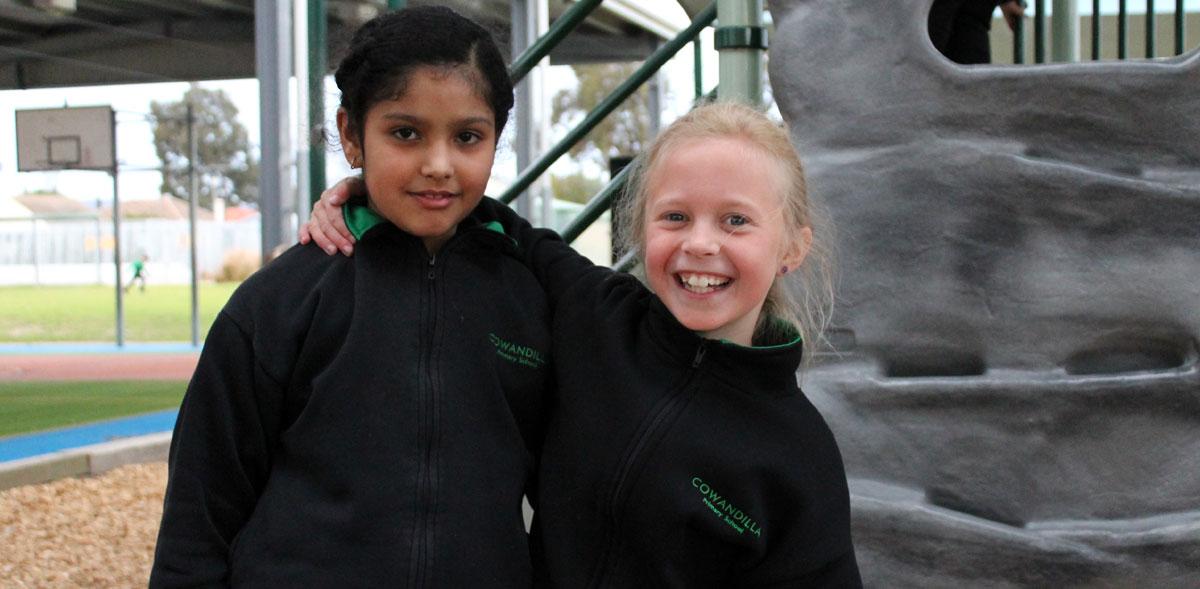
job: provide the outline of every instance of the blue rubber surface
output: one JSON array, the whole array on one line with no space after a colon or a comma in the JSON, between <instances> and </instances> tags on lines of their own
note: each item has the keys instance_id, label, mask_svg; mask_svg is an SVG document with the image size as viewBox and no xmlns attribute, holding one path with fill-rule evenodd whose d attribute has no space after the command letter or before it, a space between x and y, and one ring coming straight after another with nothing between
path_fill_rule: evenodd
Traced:
<instances>
[{"instance_id":1,"label":"blue rubber surface","mask_svg":"<svg viewBox=\"0 0 1200 589\"><path fill-rule=\"evenodd\" d=\"M178 410L169 410L154 413L50 431L16 436L0 439L0 462L21 459L128 437L171 431L175 423Z\"/></svg>"},{"instance_id":2,"label":"blue rubber surface","mask_svg":"<svg viewBox=\"0 0 1200 589\"><path fill-rule=\"evenodd\" d=\"M127 343L122 346L118 346L114 343L89 343L66 342L62 343L10 343L0 344L0 355L111 354L118 353L143 354L199 352L201 347L192 345L187 342L165 342Z\"/></svg>"},{"instance_id":3,"label":"blue rubber surface","mask_svg":"<svg viewBox=\"0 0 1200 589\"><path fill-rule=\"evenodd\" d=\"M0 463L104 442L116 439L170 431L174 426L178 410L168 410L160 412L37 433L0 438ZM167 342L127 343L121 347L111 342L66 342L62 343L0 343L0 355L133 354L153 354L198 352L201 348L186 342Z\"/></svg>"}]
</instances>

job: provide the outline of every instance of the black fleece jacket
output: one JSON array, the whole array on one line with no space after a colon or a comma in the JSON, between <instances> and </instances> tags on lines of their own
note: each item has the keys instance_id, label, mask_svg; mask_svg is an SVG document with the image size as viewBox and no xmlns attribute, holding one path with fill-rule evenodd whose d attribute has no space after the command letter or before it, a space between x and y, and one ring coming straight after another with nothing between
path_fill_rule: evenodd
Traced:
<instances>
[{"instance_id":1,"label":"black fleece jacket","mask_svg":"<svg viewBox=\"0 0 1200 589\"><path fill-rule=\"evenodd\" d=\"M850 534L849 494L842 460L830 428L797 386L796 373L801 357L801 342L791 333L787 340L752 348L702 338L679 323L655 295L633 277L595 266L566 246L551 231L527 230L519 237L554 306L553 332L557 391L538 476L539 503L533 531L535 557L544 558L539 585L567 588L862 587Z\"/></svg>"},{"instance_id":2,"label":"black fleece jacket","mask_svg":"<svg viewBox=\"0 0 1200 589\"><path fill-rule=\"evenodd\" d=\"M549 383L549 313L545 293L515 254L514 241L493 222L502 205L485 199L432 259L420 240L369 214L357 218L361 237L354 257L328 256L313 244L293 248L252 276L237 290L213 324L180 411L170 450L170 475L150 586L339 587L528 587L533 573L520 502L532 479L543 427L542 397Z\"/></svg>"}]
</instances>

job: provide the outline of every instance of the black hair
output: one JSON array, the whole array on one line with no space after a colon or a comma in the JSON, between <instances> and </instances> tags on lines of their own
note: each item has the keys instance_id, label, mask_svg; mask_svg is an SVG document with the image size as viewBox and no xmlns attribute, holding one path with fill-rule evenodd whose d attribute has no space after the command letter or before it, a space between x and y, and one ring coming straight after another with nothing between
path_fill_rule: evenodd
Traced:
<instances>
[{"instance_id":1,"label":"black hair","mask_svg":"<svg viewBox=\"0 0 1200 589\"><path fill-rule=\"evenodd\" d=\"M472 77L481 97L493 110L497 141L505 125L514 102L513 87L505 62L492 35L479 24L447 7L429 5L408 7L378 16L364 23L353 36L348 51L335 72L335 81L341 92L341 106L348 114L350 132L359 140L366 112L378 102L404 94L409 74L421 66L446 67L466 66L472 70Z\"/></svg>"}]
</instances>

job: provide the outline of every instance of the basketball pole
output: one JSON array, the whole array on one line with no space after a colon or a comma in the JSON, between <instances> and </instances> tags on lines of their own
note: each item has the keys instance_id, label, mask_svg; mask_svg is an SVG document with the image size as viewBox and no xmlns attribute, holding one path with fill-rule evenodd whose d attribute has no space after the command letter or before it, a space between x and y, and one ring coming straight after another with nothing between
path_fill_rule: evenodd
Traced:
<instances>
[{"instance_id":1,"label":"basketball pole","mask_svg":"<svg viewBox=\"0 0 1200 589\"><path fill-rule=\"evenodd\" d=\"M197 228L196 230L198 201L200 197L198 173L198 140L195 130L195 119L193 105L190 100L187 106L187 135L189 153L188 157L189 189L189 231L191 282L191 343L194 348L200 345L199 335L200 331L198 301Z\"/></svg>"},{"instance_id":2,"label":"basketball pole","mask_svg":"<svg viewBox=\"0 0 1200 589\"><path fill-rule=\"evenodd\" d=\"M116 302L116 344L119 348L124 346L124 320L123 297L123 285L121 275L121 266L122 262L121 251L119 194L118 185L118 159L116 155L116 116L115 111L110 110L112 131L112 167L110 172L113 183L113 201L114 255Z\"/></svg>"}]
</instances>

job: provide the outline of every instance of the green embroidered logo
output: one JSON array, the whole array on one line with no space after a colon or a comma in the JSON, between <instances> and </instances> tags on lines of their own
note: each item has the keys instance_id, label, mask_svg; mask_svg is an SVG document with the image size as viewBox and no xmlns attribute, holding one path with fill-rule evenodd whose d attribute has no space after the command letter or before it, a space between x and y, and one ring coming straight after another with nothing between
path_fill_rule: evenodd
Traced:
<instances>
[{"instance_id":1,"label":"green embroidered logo","mask_svg":"<svg viewBox=\"0 0 1200 589\"><path fill-rule=\"evenodd\" d=\"M496 349L498 356L510 362L534 368L540 368L545 362L542 353L528 346L524 346L518 345L503 339L493 333L488 334L489 339Z\"/></svg>"},{"instance_id":2,"label":"green embroidered logo","mask_svg":"<svg viewBox=\"0 0 1200 589\"><path fill-rule=\"evenodd\" d=\"M694 477L691 481L693 487L698 489L701 494L702 500L716 516L721 518L727 524L740 533L744 533L748 531L756 536L761 537L761 527L750 516L734 506L711 486L699 477Z\"/></svg>"}]
</instances>

